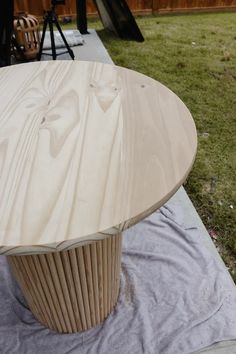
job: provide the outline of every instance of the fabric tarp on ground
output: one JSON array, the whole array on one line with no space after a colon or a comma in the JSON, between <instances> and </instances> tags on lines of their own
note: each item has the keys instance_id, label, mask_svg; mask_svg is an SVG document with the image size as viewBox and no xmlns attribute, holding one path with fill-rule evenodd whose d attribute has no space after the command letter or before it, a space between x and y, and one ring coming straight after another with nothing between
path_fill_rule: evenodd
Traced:
<instances>
[{"instance_id":1,"label":"fabric tarp on ground","mask_svg":"<svg viewBox=\"0 0 236 354\"><path fill-rule=\"evenodd\" d=\"M71 47L84 44L84 40L79 30L64 30L63 33L69 46ZM58 31L54 31L54 35L55 45L56 48L65 48L65 44L59 32ZM44 50L51 49L51 43L50 32L46 30L43 48ZM41 34L42 36L42 31Z\"/></svg>"},{"instance_id":2,"label":"fabric tarp on ground","mask_svg":"<svg viewBox=\"0 0 236 354\"><path fill-rule=\"evenodd\" d=\"M205 247L199 234L199 230L193 225L186 225L183 221L181 215L181 207L174 207L168 202L164 207L133 227L123 233L123 239L121 281L120 292L117 306L105 321L96 327L85 332L72 334L59 334L44 327L33 317L16 283L12 277L4 256L0 256L0 354L95 354L187 354L201 349L219 341L236 339L236 288L223 264L219 263Z\"/></svg>"}]
</instances>

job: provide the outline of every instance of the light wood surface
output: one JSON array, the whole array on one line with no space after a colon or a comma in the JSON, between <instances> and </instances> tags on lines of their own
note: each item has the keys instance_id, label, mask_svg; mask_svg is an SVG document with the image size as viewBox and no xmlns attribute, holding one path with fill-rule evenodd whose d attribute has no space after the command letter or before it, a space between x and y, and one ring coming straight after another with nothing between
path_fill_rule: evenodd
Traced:
<instances>
[{"instance_id":1,"label":"light wood surface","mask_svg":"<svg viewBox=\"0 0 236 354\"><path fill-rule=\"evenodd\" d=\"M107 64L85 62L60 61L25 64L0 69L0 247L0 253L9 255L22 254L36 254L63 251L101 239L120 232L134 224L158 208L173 195L185 180L192 166L195 157L197 145L196 129L190 113L181 100L167 88L154 80L136 72ZM90 274L94 265L89 266L90 262L89 254L85 253L85 266ZM107 241L107 251L111 249L110 241Z\"/></svg>"},{"instance_id":2,"label":"light wood surface","mask_svg":"<svg viewBox=\"0 0 236 354\"><path fill-rule=\"evenodd\" d=\"M119 292L120 274L120 259L122 235L119 234L108 238L94 242L90 244L66 251L36 255L8 256L8 260L10 264L11 268L32 312L38 321L44 325L52 329L62 333L73 333L86 330L102 322L110 313L116 304Z\"/></svg>"}]
</instances>

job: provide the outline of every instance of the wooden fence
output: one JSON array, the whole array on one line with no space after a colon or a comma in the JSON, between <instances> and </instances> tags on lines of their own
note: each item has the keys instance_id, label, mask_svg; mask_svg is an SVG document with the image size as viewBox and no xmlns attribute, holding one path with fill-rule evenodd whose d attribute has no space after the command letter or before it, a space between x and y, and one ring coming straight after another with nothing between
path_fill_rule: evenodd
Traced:
<instances>
[{"instance_id":1,"label":"wooden fence","mask_svg":"<svg viewBox=\"0 0 236 354\"><path fill-rule=\"evenodd\" d=\"M236 10L236 0L127 0L131 10L135 14L167 13L170 12L189 12L193 11L220 10ZM42 16L44 11L50 8L50 0L15 0L15 12L24 11L34 14L40 17ZM75 0L66 0L66 6L57 6L57 13L63 16L68 15L74 17L76 14L76 4ZM92 15L96 14L96 9L94 5L92 0L87 0L87 11L88 15Z\"/></svg>"}]
</instances>

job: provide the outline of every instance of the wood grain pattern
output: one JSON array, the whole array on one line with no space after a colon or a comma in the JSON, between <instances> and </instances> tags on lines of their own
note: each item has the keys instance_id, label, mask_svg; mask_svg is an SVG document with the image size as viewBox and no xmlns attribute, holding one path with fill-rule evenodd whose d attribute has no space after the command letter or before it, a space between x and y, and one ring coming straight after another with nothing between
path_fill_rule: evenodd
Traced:
<instances>
[{"instance_id":1,"label":"wood grain pattern","mask_svg":"<svg viewBox=\"0 0 236 354\"><path fill-rule=\"evenodd\" d=\"M197 145L196 129L190 113L184 104L175 94L158 82L134 71L102 63L60 61L25 64L0 69L0 246L0 254L15 255L49 253L66 250L117 234L139 221L158 208L173 195L185 180L192 166L195 157ZM109 272L103 280L105 284L111 276ZM108 240L107 251L111 247Z\"/></svg>"},{"instance_id":2,"label":"wood grain pattern","mask_svg":"<svg viewBox=\"0 0 236 354\"><path fill-rule=\"evenodd\" d=\"M118 292L114 293L115 288L119 287L120 275L120 259L122 235L118 234L109 238L86 245L78 248L60 252L36 255L16 256L8 256L8 261L32 312L38 321L49 328L62 333L73 333L86 330L102 322L110 313L116 304L118 296ZM106 256L102 254L102 250L107 243L111 244L107 249ZM105 284L106 291L103 291L104 287L103 279L109 274L108 283ZM84 255L83 259L80 254ZM103 310L105 306L106 311Z\"/></svg>"}]
</instances>

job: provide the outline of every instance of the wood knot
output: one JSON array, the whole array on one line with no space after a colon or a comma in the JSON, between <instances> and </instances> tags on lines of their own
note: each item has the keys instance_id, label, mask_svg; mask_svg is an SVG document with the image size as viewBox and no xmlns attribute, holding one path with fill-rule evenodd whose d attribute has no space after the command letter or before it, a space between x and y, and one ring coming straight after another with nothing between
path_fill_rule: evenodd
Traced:
<instances>
[{"instance_id":1,"label":"wood knot","mask_svg":"<svg viewBox=\"0 0 236 354\"><path fill-rule=\"evenodd\" d=\"M43 116L41 123L42 124L44 124L46 120L45 116L44 118Z\"/></svg>"}]
</instances>

